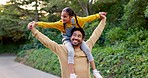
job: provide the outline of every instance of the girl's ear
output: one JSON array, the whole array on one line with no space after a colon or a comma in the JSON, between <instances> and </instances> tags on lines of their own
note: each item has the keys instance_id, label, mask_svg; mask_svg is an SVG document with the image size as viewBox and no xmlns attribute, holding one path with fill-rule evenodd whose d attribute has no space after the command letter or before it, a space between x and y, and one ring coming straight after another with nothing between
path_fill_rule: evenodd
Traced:
<instances>
[{"instance_id":1,"label":"girl's ear","mask_svg":"<svg viewBox=\"0 0 148 78\"><path fill-rule=\"evenodd\" d=\"M69 20L71 23L71 19L74 17L72 16L69 17L70 20Z\"/></svg>"}]
</instances>

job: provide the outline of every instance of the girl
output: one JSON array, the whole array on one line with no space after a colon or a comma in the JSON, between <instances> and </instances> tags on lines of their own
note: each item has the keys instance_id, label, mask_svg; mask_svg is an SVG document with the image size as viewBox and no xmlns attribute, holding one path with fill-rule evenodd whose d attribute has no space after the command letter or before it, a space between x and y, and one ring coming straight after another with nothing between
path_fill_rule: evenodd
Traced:
<instances>
[{"instance_id":1,"label":"girl","mask_svg":"<svg viewBox=\"0 0 148 78\"><path fill-rule=\"evenodd\" d=\"M60 30L62 33L63 38L62 40L64 44L65 44L68 51L68 61L70 72L70 78L76 78L77 75L75 74L73 64L74 66L74 50L72 45L70 41L71 34L71 30L76 27L77 28L83 28L83 27L86 22L90 22L96 19L101 18L101 15L106 15L106 13L105 12L101 12L98 14L91 15L86 17L82 17L76 16L76 15L72 9L68 7L67 7L63 9L61 13L61 20L53 23L41 22L31 22L32 25L39 26L46 28L54 28ZM81 48L85 53L92 67L93 71L93 75L97 78L102 78L102 77L97 70L95 66L94 59L89 49L89 48L83 40L81 47Z\"/></svg>"}]
</instances>

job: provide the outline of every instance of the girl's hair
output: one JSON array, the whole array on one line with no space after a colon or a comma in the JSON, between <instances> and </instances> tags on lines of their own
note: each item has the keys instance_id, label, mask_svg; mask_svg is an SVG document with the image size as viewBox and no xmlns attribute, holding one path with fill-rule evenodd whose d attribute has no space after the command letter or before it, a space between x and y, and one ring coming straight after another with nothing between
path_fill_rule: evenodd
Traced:
<instances>
[{"instance_id":1,"label":"girl's hair","mask_svg":"<svg viewBox=\"0 0 148 78\"><path fill-rule=\"evenodd\" d=\"M68 13L69 16L74 16L76 20L76 24L80 27L78 28L81 28L78 22L77 17L73 10L69 7L67 7L63 9L62 12L64 11ZM64 27L65 30L65 25L67 24L63 23Z\"/></svg>"}]
</instances>

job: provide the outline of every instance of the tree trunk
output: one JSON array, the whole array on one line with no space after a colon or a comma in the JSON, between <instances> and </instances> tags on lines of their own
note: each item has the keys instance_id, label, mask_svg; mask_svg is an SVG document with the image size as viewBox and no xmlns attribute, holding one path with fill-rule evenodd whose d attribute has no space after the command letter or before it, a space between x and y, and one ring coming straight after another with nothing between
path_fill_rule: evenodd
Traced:
<instances>
[{"instance_id":1,"label":"tree trunk","mask_svg":"<svg viewBox=\"0 0 148 78\"><path fill-rule=\"evenodd\" d=\"M82 0L77 0L81 7L86 16L90 15L89 14L87 6L87 2L83 2Z\"/></svg>"},{"instance_id":2,"label":"tree trunk","mask_svg":"<svg viewBox=\"0 0 148 78\"><path fill-rule=\"evenodd\" d=\"M92 4L94 0L89 0L87 4L88 4L88 12L91 13L92 13L92 9L90 9L94 7L91 7Z\"/></svg>"},{"instance_id":3,"label":"tree trunk","mask_svg":"<svg viewBox=\"0 0 148 78\"><path fill-rule=\"evenodd\" d=\"M34 21L36 21L37 23L38 19L38 2L39 1L35 0L35 14Z\"/></svg>"}]
</instances>

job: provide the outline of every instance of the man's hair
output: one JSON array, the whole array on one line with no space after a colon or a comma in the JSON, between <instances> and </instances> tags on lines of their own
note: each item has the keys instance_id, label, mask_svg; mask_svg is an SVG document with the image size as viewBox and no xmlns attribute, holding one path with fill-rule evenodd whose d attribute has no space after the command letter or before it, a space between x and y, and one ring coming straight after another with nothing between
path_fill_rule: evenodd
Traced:
<instances>
[{"instance_id":1,"label":"man's hair","mask_svg":"<svg viewBox=\"0 0 148 78\"><path fill-rule=\"evenodd\" d=\"M74 33L72 32L79 31L82 33L82 40L85 36L85 33L83 29L81 28L73 28L71 32L71 35Z\"/></svg>"}]
</instances>

